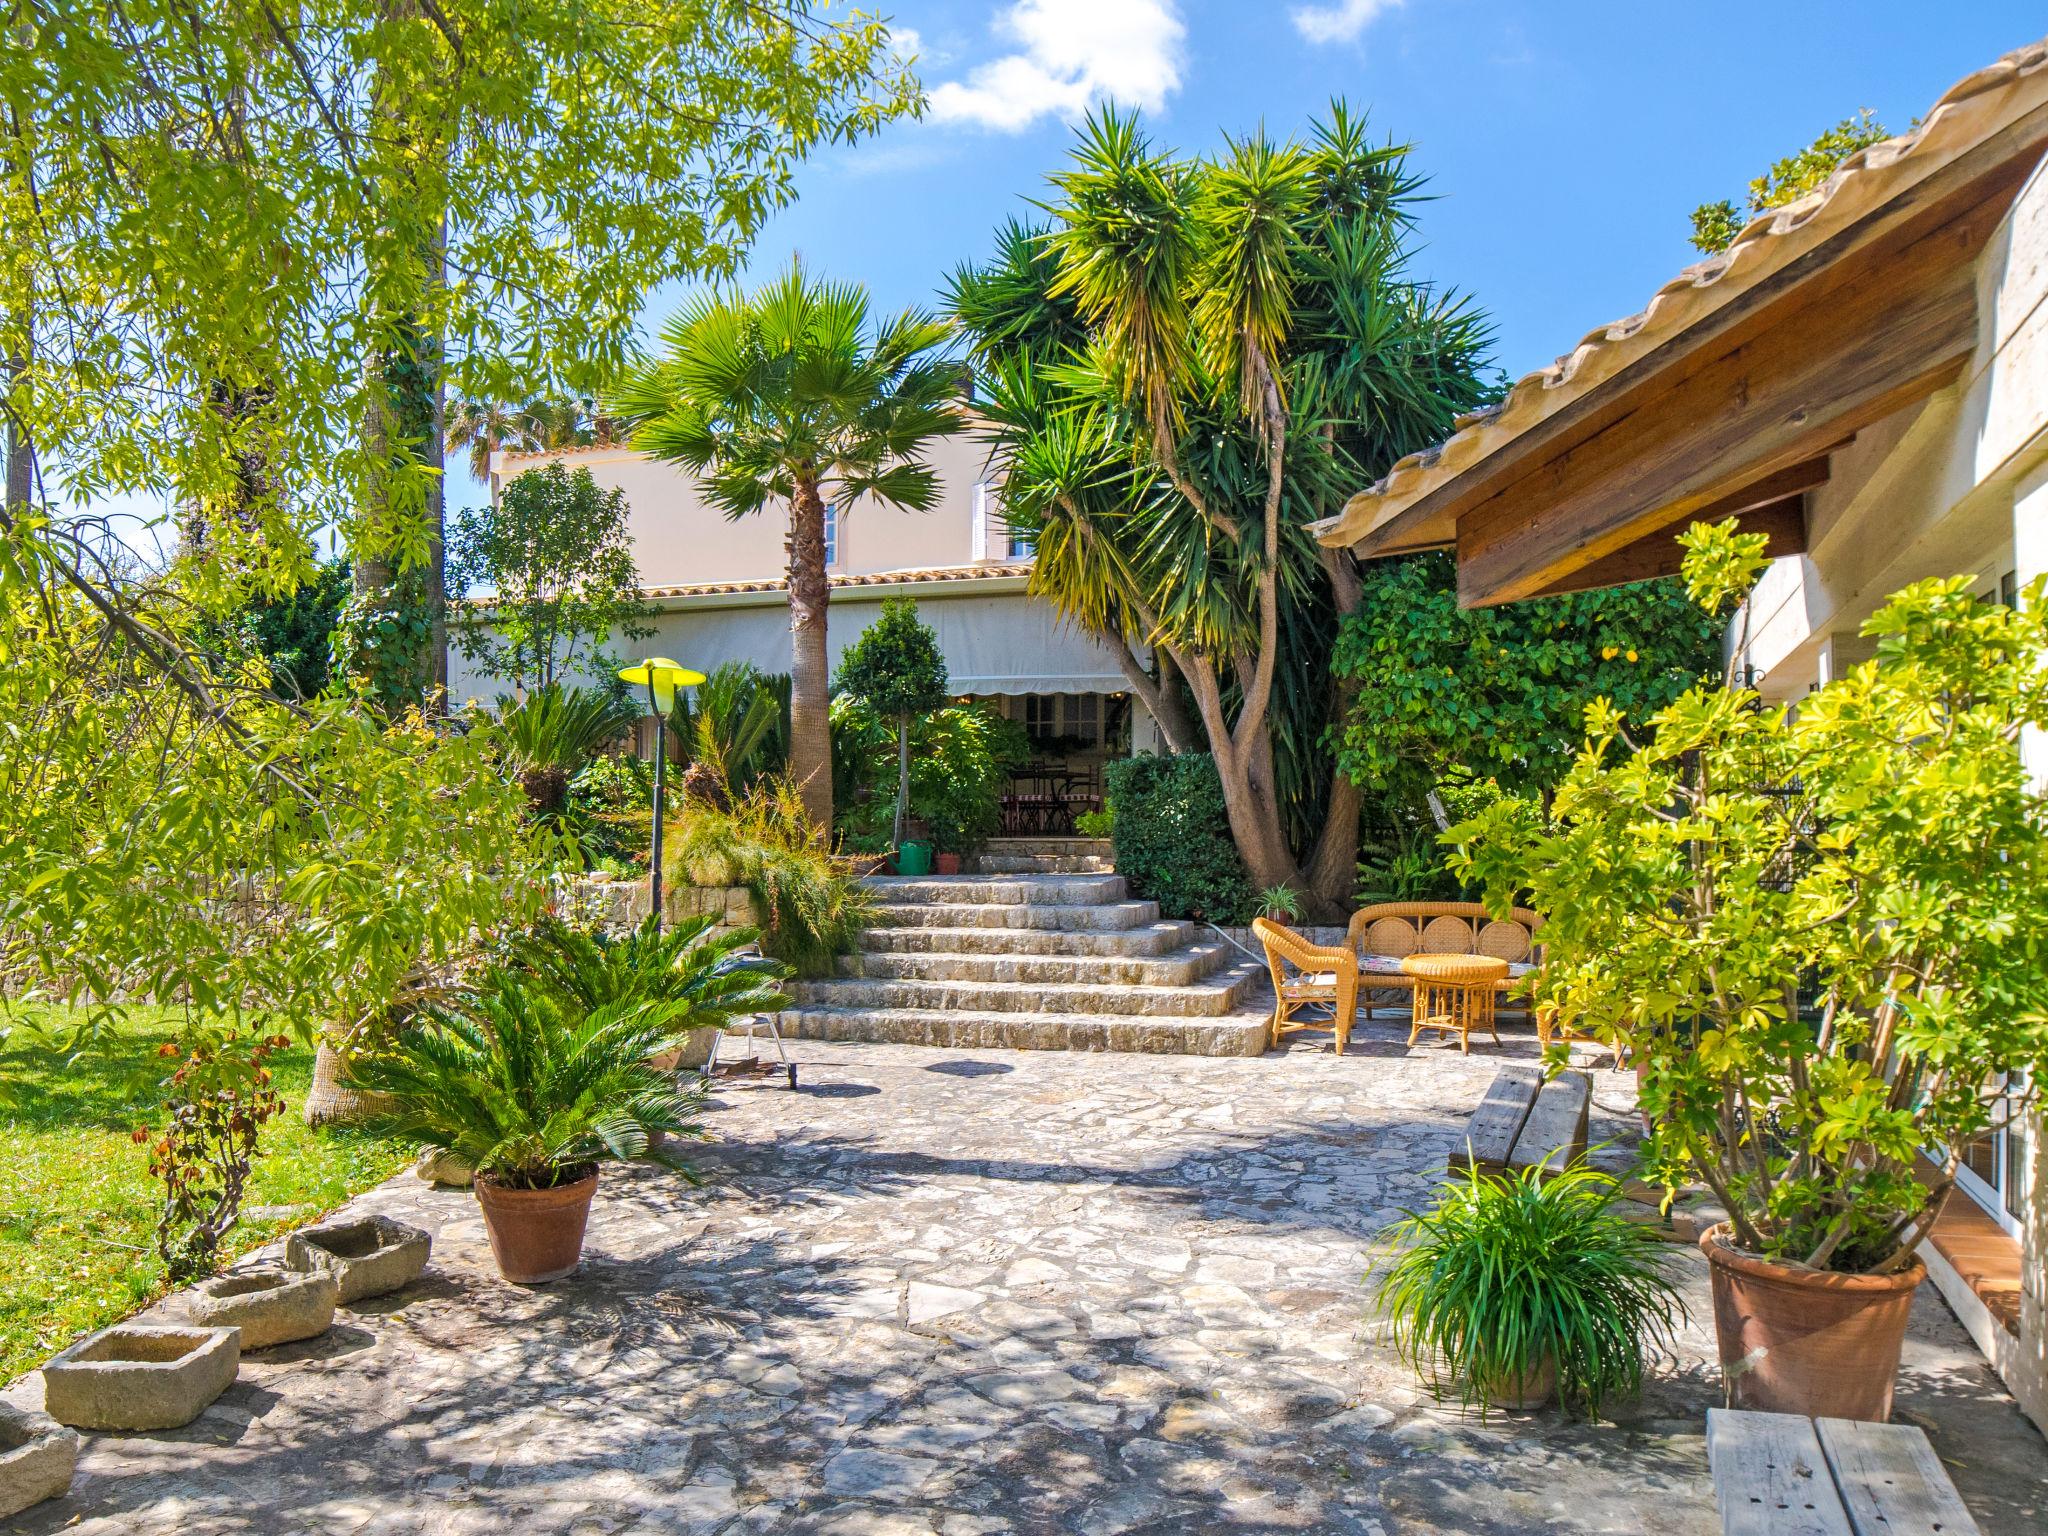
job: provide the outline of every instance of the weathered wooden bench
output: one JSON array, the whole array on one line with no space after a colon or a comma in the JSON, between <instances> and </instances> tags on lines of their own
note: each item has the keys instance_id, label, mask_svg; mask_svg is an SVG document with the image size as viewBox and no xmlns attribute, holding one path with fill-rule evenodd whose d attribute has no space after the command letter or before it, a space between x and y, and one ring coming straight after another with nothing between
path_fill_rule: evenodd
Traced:
<instances>
[{"instance_id":1,"label":"weathered wooden bench","mask_svg":"<svg viewBox=\"0 0 2048 1536\"><path fill-rule=\"evenodd\" d=\"M1501 1069L1468 1124L1464 1142L1453 1151L1448 1164L1454 1172L1473 1165L1486 1172L1513 1172L1532 1167L1559 1172L1585 1152L1590 1108L1590 1079L1585 1073L1569 1070L1546 1082L1539 1067L1516 1064Z\"/></svg>"},{"instance_id":2,"label":"weathered wooden bench","mask_svg":"<svg viewBox=\"0 0 2048 1536\"><path fill-rule=\"evenodd\" d=\"M1979 1529L1954 1488L1925 1434L1913 1426L1716 1409L1708 1412L1707 1437L1713 1480L1724 1536L1979 1536Z\"/></svg>"}]
</instances>

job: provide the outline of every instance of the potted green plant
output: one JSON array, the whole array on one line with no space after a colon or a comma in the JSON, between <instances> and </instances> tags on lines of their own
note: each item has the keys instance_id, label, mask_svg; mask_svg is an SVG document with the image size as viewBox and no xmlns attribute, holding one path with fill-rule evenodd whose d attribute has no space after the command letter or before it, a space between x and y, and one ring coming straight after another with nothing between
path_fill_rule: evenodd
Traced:
<instances>
[{"instance_id":1,"label":"potted green plant","mask_svg":"<svg viewBox=\"0 0 2048 1536\"><path fill-rule=\"evenodd\" d=\"M1465 1408L1525 1410L1540 1407L1554 1392L1595 1418L1606 1399L1634 1395L1642 1381L1646 1343L1667 1342L1686 1311L1666 1273L1667 1251L1655 1235L1613 1211L1619 1181L1580 1162L1547 1178L1536 1168L1502 1176L1473 1170L1455 1174L1426 1212L1407 1212L1383 1234L1391 1254L1378 1279L1376 1300L1390 1323L1392 1344L1440 1401L1455 1397Z\"/></svg>"},{"instance_id":2,"label":"potted green plant","mask_svg":"<svg viewBox=\"0 0 2048 1536\"><path fill-rule=\"evenodd\" d=\"M1258 904L1262 915L1272 922L1293 925L1301 921L1304 911L1300 893L1288 886L1273 886L1261 891L1258 896Z\"/></svg>"},{"instance_id":3,"label":"potted green plant","mask_svg":"<svg viewBox=\"0 0 2048 1536\"><path fill-rule=\"evenodd\" d=\"M923 874L930 870L931 845L905 842L905 831L910 802L910 734L912 715L939 709L947 702L947 669L934 632L918 620L916 602L908 598L885 599L880 616L860 634L842 658L834 684L837 691L870 704L879 715L894 721L897 749L897 783L892 834L901 874Z\"/></svg>"},{"instance_id":4,"label":"potted green plant","mask_svg":"<svg viewBox=\"0 0 2048 1536\"><path fill-rule=\"evenodd\" d=\"M1538 993L1565 1026L1598 1036L1640 1067L1646 1174L1672 1190L1703 1181L1729 1211L1728 1223L1705 1234L1726 1392L1734 1406L1875 1420L1887 1418L1912 1293L1924 1269L1915 1251L1941 1209L1966 1149L2003 1118L2027 1114L2048 1068L2048 822L2018 752L2021 730L2048 724L2048 620L2038 582L2014 609L1973 600L1967 579L1924 581L1896 595L1865 626L1878 655L1783 711L1741 686L1698 687L1633 729L1605 702L1588 709L1589 741L1550 803L1505 799L1449 833L1459 870L1501 907L1519 897L1548 915ZM1687 533L1686 581L1697 599L1719 607L1747 592L1763 562L1763 540L1726 524Z\"/></svg>"},{"instance_id":5,"label":"potted green plant","mask_svg":"<svg viewBox=\"0 0 2048 1536\"><path fill-rule=\"evenodd\" d=\"M381 1129L451 1153L474 1169L474 1187L494 1257L505 1280L535 1285L564 1277L576 1269L601 1161L647 1158L656 1138L700 1137L701 1093L651 1065L650 1058L674 1043L683 1005L657 1000L614 1002L592 1010L512 969L489 972L470 998L442 1006L355 1066L356 1080L389 1098Z\"/></svg>"}]
</instances>

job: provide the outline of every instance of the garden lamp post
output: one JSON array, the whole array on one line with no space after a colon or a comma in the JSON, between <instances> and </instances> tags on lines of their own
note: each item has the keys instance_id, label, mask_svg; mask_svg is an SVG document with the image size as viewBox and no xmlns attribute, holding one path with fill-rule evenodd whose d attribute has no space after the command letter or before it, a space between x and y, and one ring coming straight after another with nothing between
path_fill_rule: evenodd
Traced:
<instances>
[{"instance_id":1,"label":"garden lamp post","mask_svg":"<svg viewBox=\"0 0 2048 1536\"><path fill-rule=\"evenodd\" d=\"M651 908L657 933L663 926L663 833L665 778L665 752L667 724L679 688L704 683L705 675L664 658L651 658L622 669L618 675L626 683L645 687L648 703L657 720L656 750L652 800L653 820L652 831Z\"/></svg>"}]
</instances>

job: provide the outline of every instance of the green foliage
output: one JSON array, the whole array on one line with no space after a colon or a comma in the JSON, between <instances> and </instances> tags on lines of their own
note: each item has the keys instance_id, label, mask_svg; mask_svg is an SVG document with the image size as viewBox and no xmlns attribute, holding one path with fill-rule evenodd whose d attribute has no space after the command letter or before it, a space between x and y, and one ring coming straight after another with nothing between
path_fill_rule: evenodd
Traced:
<instances>
[{"instance_id":1,"label":"green foliage","mask_svg":"<svg viewBox=\"0 0 2048 1536\"><path fill-rule=\"evenodd\" d=\"M866 627L844 653L834 683L835 691L862 700L884 716L892 718L935 710L947 703L947 669L934 632L919 620L915 600L907 597L885 598L880 616Z\"/></svg>"},{"instance_id":2,"label":"green foliage","mask_svg":"<svg viewBox=\"0 0 2048 1536\"><path fill-rule=\"evenodd\" d=\"M909 731L908 818L922 825L938 851L970 854L1000 829L1001 796L1012 772L1030 758L1029 744L1021 726L985 703L972 702L940 708L913 721ZM844 694L832 706L835 801L841 807L837 825L851 847L880 852L900 841L891 819L892 797L884 791L897 780L899 760L893 724L867 704Z\"/></svg>"},{"instance_id":3,"label":"green foliage","mask_svg":"<svg viewBox=\"0 0 2048 1536\"><path fill-rule=\"evenodd\" d=\"M790 502L801 484L831 483L831 499L844 508L866 497L907 510L927 511L937 503L938 481L924 455L933 441L965 427L955 405L959 372L935 355L949 335L945 323L910 309L870 327L868 293L858 285L813 280L794 264L786 274L749 297L707 291L688 302L661 330L662 353L627 376L614 402L638 449L695 473L708 502L734 520L761 510L771 501Z\"/></svg>"},{"instance_id":4,"label":"green foliage","mask_svg":"<svg viewBox=\"0 0 2048 1536\"><path fill-rule=\"evenodd\" d=\"M1540 996L1558 1007L1560 1023L1599 1035L1642 1066L1647 1169L1671 1187L1703 1178L1727 1204L1739 1245L1774 1258L1850 1273L1885 1272L1908 1262L1969 1142L2005 1113L1986 1085L2008 1083L2013 1115L2025 1114L2048 1065L2048 823L2019 756L2020 733L2048 724L2048 614L2037 582L2014 609L1973 601L1968 578L1923 581L1897 594L1865 625L1878 657L1802 698L1795 713L1769 706L1748 690L1697 688L1633 726L1605 703L1587 710L1588 743L1546 811L1536 800L1507 798L1453 831L1462 868L1500 906L1518 897L1548 916ZM1762 537L1737 534L1732 522L1687 533L1686 579L1698 600L1717 605L1746 591L1764 562ZM1913 1174L1923 1148L1939 1162L1931 1192Z\"/></svg>"},{"instance_id":5,"label":"green foliage","mask_svg":"<svg viewBox=\"0 0 2048 1536\"><path fill-rule=\"evenodd\" d=\"M776 960L740 953L753 947L759 936L753 930L712 931L721 918L710 912L658 929L652 916L626 935L581 930L551 919L513 945L513 962L561 1000L591 1012L627 1004L660 1004L676 1036L705 1027L719 1027L741 1015L776 1012L790 1007L790 999L774 986L790 969Z\"/></svg>"},{"instance_id":6,"label":"green foliage","mask_svg":"<svg viewBox=\"0 0 2048 1536\"><path fill-rule=\"evenodd\" d=\"M679 696L672 726L682 742L685 762L702 767L723 796L748 793L762 779L783 772L788 765L789 743L790 677L786 674L767 674L745 661L724 662L708 674L705 682Z\"/></svg>"},{"instance_id":7,"label":"green foliage","mask_svg":"<svg viewBox=\"0 0 2048 1536\"><path fill-rule=\"evenodd\" d=\"M643 871L651 850L652 765L627 752L595 755L570 781L563 819L593 867L616 861L629 868L637 863Z\"/></svg>"},{"instance_id":8,"label":"green foliage","mask_svg":"<svg viewBox=\"0 0 2048 1536\"><path fill-rule=\"evenodd\" d=\"M1302 884L1299 865L1322 836L1351 840L1349 818L1326 816L1333 767L1322 740L1334 703L1327 658L1338 615L1355 604L1307 530L1403 455L1448 436L1456 416L1487 397L1478 373L1490 329L1460 296L1433 291L1409 272L1408 234L1421 184L1402 145L1370 143L1363 122L1337 103L1305 140L1229 139L1213 157L1185 157L1155 146L1133 118L1109 110L1091 118L1052 184L1045 227L1005 226L990 261L954 273L948 298L971 338L1004 485L1003 519L1037 544L1032 589L1104 643L1152 649L1167 694L1185 689L1202 720L1179 749L1205 738L1228 794L1245 801L1243 859L1263 883ZM1270 748L1270 772L1249 769Z\"/></svg>"},{"instance_id":9,"label":"green foliage","mask_svg":"<svg viewBox=\"0 0 2048 1536\"><path fill-rule=\"evenodd\" d=\"M1344 619L1332 663L1337 674L1359 685L1337 737L1338 762L1355 783L1408 805L1416 805L1445 777L1458 771L1517 791L1544 792L1564 775L1582 739L1586 705L1603 697L1633 717L1650 714L1720 668L1720 622L1688 598L1680 581L1664 580L1480 609L1458 607L1454 564L1448 556L1434 553L1365 565L1362 607Z\"/></svg>"},{"instance_id":10,"label":"green foliage","mask_svg":"<svg viewBox=\"0 0 2048 1536\"><path fill-rule=\"evenodd\" d=\"M608 689L569 687L554 682L534 689L522 698L500 695L497 717L483 732L501 743L535 816L558 822L566 808L570 781L596 754L630 732L638 717L635 708L617 693Z\"/></svg>"},{"instance_id":11,"label":"green foliage","mask_svg":"<svg viewBox=\"0 0 2048 1536\"><path fill-rule=\"evenodd\" d=\"M432 729L414 715L386 723L334 698L293 705L266 690L267 668L224 674L207 661L187 609L144 588L119 622L65 590L50 543L24 523L0 540L0 765L0 977L13 997L74 999L105 1015L113 998L177 999L252 1036L286 1031L301 1039L380 1013L417 973L446 965L538 912L562 850L526 824L520 795L499 770L495 745L482 736Z\"/></svg>"},{"instance_id":12,"label":"green foliage","mask_svg":"<svg viewBox=\"0 0 2048 1536\"><path fill-rule=\"evenodd\" d=\"M669 839L667 880L707 887L745 887L763 924L762 948L806 977L829 974L838 956L850 952L875 917L874 899L848 865L822 850L813 836L800 794L787 779L766 779L727 808L690 800Z\"/></svg>"},{"instance_id":13,"label":"green foliage","mask_svg":"<svg viewBox=\"0 0 2048 1536\"><path fill-rule=\"evenodd\" d=\"M272 689L288 699L308 699L325 691L330 681L333 633L351 593L350 570L345 560L321 564L294 590L281 596L254 595L237 617L222 627L231 644L264 656L270 664Z\"/></svg>"},{"instance_id":14,"label":"green foliage","mask_svg":"<svg viewBox=\"0 0 2048 1536\"><path fill-rule=\"evenodd\" d=\"M453 595L484 588L484 595L454 614L450 637L457 650L482 670L519 688L550 686L571 670L602 673L612 669L605 649L614 636L641 640L654 633L649 621L655 610L641 598L625 499L621 490L600 491L587 468L569 472L558 462L517 475L505 486L495 506L459 512L449 533L448 582Z\"/></svg>"},{"instance_id":15,"label":"green foliage","mask_svg":"<svg viewBox=\"0 0 2048 1536\"><path fill-rule=\"evenodd\" d=\"M0 57L0 112L12 126L0 151L0 225L11 233L0 269L0 356L36 359L12 394L46 475L77 500L144 490L190 507L232 499L249 454L266 461L275 495L233 550L286 579L313 528L348 507L380 509L351 523L352 552L423 564L431 472L410 444L354 445L368 391L364 364L431 338L459 392L491 400L530 390L574 394L627 362L644 291L679 275L734 272L764 220L793 197L797 168L817 148L859 141L919 101L880 20L791 0L736 7L713 0L474 0L422 6L366 0L213 9L199 26L176 4L20 10ZM260 411L220 411L212 380L265 396ZM394 480L390 495L356 493L374 479Z\"/></svg>"},{"instance_id":16,"label":"green foliage","mask_svg":"<svg viewBox=\"0 0 2048 1536\"><path fill-rule=\"evenodd\" d=\"M1271 920L1290 923L1298 923L1304 914L1300 894L1289 886L1274 886L1258 892L1257 903L1261 914Z\"/></svg>"},{"instance_id":17,"label":"green foliage","mask_svg":"<svg viewBox=\"0 0 2048 1536\"><path fill-rule=\"evenodd\" d=\"M1692 244L1701 251L1713 255L1730 247L1747 223L1760 214L1795 201L1820 187L1846 158L1891 136L1868 108L1823 132L1808 146L1773 163L1768 172L1749 183L1744 213L1729 199L1700 205L1692 211Z\"/></svg>"},{"instance_id":18,"label":"green foliage","mask_svg":"<svg viewBox=\"0 0 2048 1536\"><path fill-rule=\"evenodd\" d=\"M154 1136L139 1127L132 1135L138 1143L150 1143L150 1174L164 1184L164 1201L156 1232L156 1247L172 1283L185 1283L215 1271L223 1238L237 1221L262 1125L283 1112L284 1105L265 1060L290 1044L286 1035L265 1037L240 1050L232 1031L224 1040L201 1038L192 1045L169 1077L165 1128ZM177 1058L180 1046L166 1043L159 1055Z\"/></svg>"},{"instance_id":19,"label":"green foliage","mask_svg":"<svg viewBox=\"0 0 2048 1536\"><path fill-rule=\"evenodd\" d=\"M647 1058L674 1045L683 1003L641 1000L591 1007L507 969L493 969L471 997L435 1008L425 1023L401 1032L380 1050L351 1060L351 1077L364 1090L391 1095L393 1106L377 1123L380 1131L451 1152L493 1184L516 1189L543 1189L580 1179L597 1161L643 1159L656 1136L700 1137L701 1090L679 1088L674 1075L656 1070Z\"/></svg>"},{"instance_id":20,"label":"green foliage","mask_svg":"<svg viewBox=\"0 0 2048 1536\"><path fill-rule=\"evenodd\" d=\"M1611 1209L1620 1191L1617 1180L1580 1163L1552 1176L1533 1168L1502 1177L1470 1169L1452 1174L1431 1208L1408 1212L1382 1234L1390 1255L1377 1283L1376 1300L1398 1354L1419 1372L1434 1397L1486 1409L1488 1392L1526 1381L1554 1360L1562 1400L1597 1419L1604 1400L1633 1396L1643 1380L1645 1345L1668 1344L1687 1311L1667 1273L1665 1248L1654 1234Z\"/></svg>"},{"instance_id":21,"label":"green foliage","mask_svg":"<svg viewBox=\"0 0 2048 1536\"><path fill-rule=\"evenodd\" d=\"M1106 804L1102 810L1082 812L1073 817L1076 833L1084 838L1105 839L1112 837L1114 826L1114 813L1113 806Z\"/></svg>"},{"instance_id":22,"label":"green foliage","mask_svg":"<svg viewBox=\"0 0 2048 1536\"><path fill-rule=\"evenodd\" d=\"M1257 898L1230 836L1222 789L1213 760L1205 754L1127 758L1105 765L1106 790L1116 806L1113 840L1116 869L1128 879L1133 897L1158 901L1163 917L1202 919L1224 925L1242 924L1255 914Z\"/></svg>"}]
</instances>

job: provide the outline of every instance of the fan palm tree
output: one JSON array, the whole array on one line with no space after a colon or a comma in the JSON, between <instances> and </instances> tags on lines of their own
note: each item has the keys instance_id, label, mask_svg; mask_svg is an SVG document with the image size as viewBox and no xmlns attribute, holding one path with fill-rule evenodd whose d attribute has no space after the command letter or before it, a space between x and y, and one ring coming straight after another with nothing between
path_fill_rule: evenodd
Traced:
<instances>
[{"instance_id":1,"label":"fan palm tree","mask_svg":"<svg viewBox=\"0 0 2048 1536\"><path fill-rule=\"evenodd\" d=\"M789 508L788 572L792 631L790 766L815 833L830 837L832 801L828 714L826 507L844 510L864 496L911 512L928 510L938 501L937 479L924 454L936 439L964 430L965 419L957 408L958 369L940 356L950 325L918 310L905 311L870 328L868 295L860 285L818 281L794 267L750 297L699 297L671 319L661 333L661 352L631 373L611 403L638 449L694 472L708 502L736 520L779 502Z\"/></svg>"}]
</instances>

